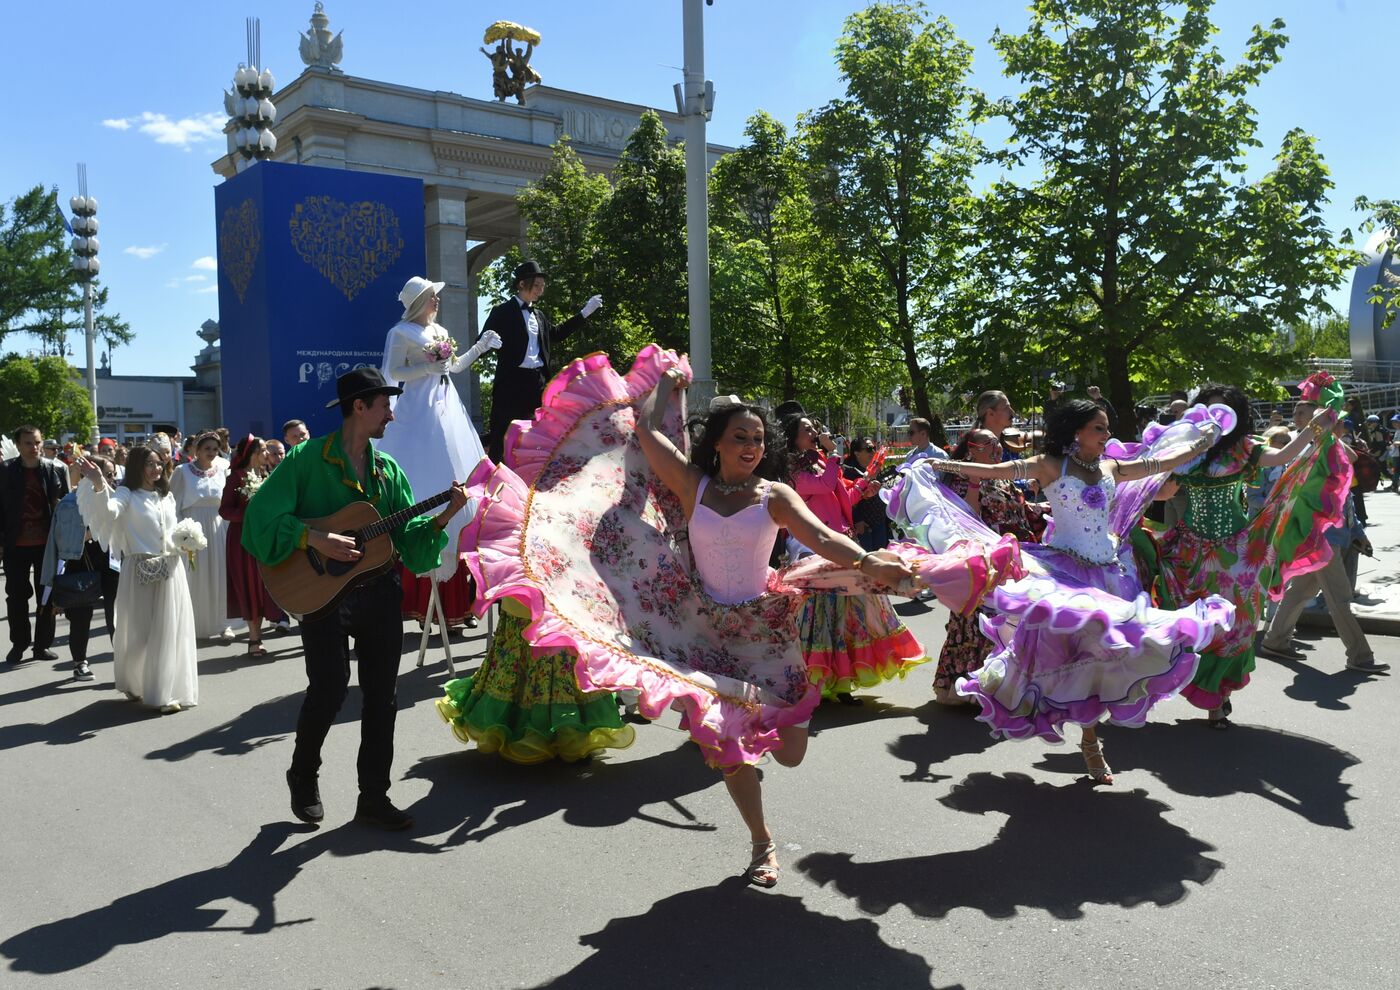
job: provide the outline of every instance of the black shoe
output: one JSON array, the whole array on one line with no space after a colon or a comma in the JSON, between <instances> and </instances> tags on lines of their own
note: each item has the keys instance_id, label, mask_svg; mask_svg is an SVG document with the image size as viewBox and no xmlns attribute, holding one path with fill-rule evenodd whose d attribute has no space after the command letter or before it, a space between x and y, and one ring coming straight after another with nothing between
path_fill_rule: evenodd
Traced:
<instances>
[{"instance_id":1,"label":"black shoe","mask_svg":"<svg viewBox=\"0 0 1400 990\"><path fill-rule=\"evenodd\" d=\"M33 657L37 661L55 661L59 659L59 655L54 651L50 649L35 650Z\"/></svg>"},{"instance_id":2,"label":"black shoe","mask_svg":"<svg viewBox=\"0 0 1400 990\"><path fill-rule=\"evenodd\" d=\"M24 647L16 647L7 652L6 659L6 663L12 666L16 666L26 662L24 656Z\"/></svg>"},{"instance_id":3,"label":"black shoe","mask_svg":"<svg viewBox=\"0 0 1400 990\"><path fill-rule=\"evenodd\" d=\"M90 681L94 679L94 676L87 661L83 660L75 666L73 676L74 680L81 681Z\"/></svg>"},{"instance_id":4,"label":"black shoe","mask_svg":"<svg viewBox=\"0 0 1400 990\"><path fill-rule=\"evenodd\" d=\"M414 820L411 815L395 807L387 796L368 798L361 796L357 804L355 822L388 831L404 830L413 826Z\"/></svg>"},{"instance_id":5,"label":"black shoe","mask_svg":"<svg viewBox=\"0 0 1400 990\"><path fill-rule=\"evenodd\" d=\"M290 792L292 813L298 820L310 824L317 825L324 819L324 810L320 798L317 778L313 776L307 779L288 769L286 777Z\"/></svg>"}]
</instances>

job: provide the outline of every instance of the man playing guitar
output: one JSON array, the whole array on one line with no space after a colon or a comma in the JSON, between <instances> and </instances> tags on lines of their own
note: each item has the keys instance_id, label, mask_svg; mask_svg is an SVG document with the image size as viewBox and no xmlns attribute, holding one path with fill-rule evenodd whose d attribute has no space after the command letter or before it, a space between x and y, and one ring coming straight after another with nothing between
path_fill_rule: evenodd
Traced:
<instances>
[{"instance_id":1,"label":"man playing guitar","mask_svg":"<svg viewBox=\"0 0 1400 990\"><path fill-rule=\"evenodd\" d=\"M397 570L392 567L351 588L335 608L300 624L309 684L297 723L295 749L287 776L293 814L304 822L318 824L324 816L318 785L322 745L348 690L350 641L353 637L363 698L358 766L359 794L355 820L390 831L411 827L413 818L388 800L396 709L396 682L402 642L401 588ZM275 565L309 547L328 560L350 562L361 557L355 539L335 533L314 531L302 520L326 517L354 501L368 501L384 517L415 504L409 482L393 459L374 450L369 441L383 436L385 425L394 418L388 399L402 390L386 383L378 369L366 367L350 371L337 380L337 399L327 406L341 406L342 428L326 436L312 438L292 449L249 501L241 540L246 550L264 564ZM447 540L442 528L468 502L464 485L453 485L447 505L438 515L414 517L391 531L392 544L411 571L423 574L438 566Z\"/></svg>"}]
</instances>

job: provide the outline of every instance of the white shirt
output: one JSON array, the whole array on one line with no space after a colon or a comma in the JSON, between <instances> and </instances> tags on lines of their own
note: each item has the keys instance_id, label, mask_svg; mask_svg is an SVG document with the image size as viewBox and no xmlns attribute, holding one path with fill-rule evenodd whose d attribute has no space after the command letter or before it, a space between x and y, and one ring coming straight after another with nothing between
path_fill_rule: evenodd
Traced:
<instances>
[{"instance_id":1,"label":"white shirt","mask_svg":"<svg viewBox=\"0 0 1400 990\"><path fill-rule=\"evenodd\" d=\"M539 326L538 319L532 308L526 310L524 301L517 296L513 298L516 304L522 308L522 315L524 319L528 336L528 341L526 353L519 367L526 369L538 369L543 367L543 362L540 356L539 341Z\"/></svg>"},{"instance_id":2,"label":"white shirt","mask_svg":"<svg viewBox=\"0 0 1400 990\"><path fill-rule=\"evenodd\" d=\"M934 445L930 442L922 447L911 450L905 458L905 463L914 463L917 459L929 458L945 460L950 458L946 451Z\"/></svg>"}]
</instances>

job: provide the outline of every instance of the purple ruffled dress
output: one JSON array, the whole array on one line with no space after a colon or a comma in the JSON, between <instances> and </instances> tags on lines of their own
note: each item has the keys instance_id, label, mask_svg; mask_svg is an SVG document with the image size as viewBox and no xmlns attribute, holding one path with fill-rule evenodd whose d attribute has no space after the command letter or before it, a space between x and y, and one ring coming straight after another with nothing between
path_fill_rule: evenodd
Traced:
<instances>
[{"instance_id":1,"label":"purple ruffled dress","mask_svg":"<svg viewBox=\"0 0 1400 990\"><path fill-rule=\"evenodd\" d=\"M1143 725L1152 706L1190 684L1202 648L1234 621L1233 605L1214 595L1173 611L1154 607L1140 580L1129 541L1122 538L1137 521L1160 481L1116 485L1110 474L1091 485L1062 471L1060 478L1045 488L1055 523L1044 544L1021 547L1026 577L1002 582L985 601L982 630L994 643L992 654L976 674L957 681L957 692L977 702L994 735L1060 741L1065 722L1089 726L1103 720L1134 727ZM890 503L891 514L926 547L941 552L966 541L991 542L997 538L950 489L937 482L936 463L926 462L908 472Z\"/></svg>"}]
</instances>

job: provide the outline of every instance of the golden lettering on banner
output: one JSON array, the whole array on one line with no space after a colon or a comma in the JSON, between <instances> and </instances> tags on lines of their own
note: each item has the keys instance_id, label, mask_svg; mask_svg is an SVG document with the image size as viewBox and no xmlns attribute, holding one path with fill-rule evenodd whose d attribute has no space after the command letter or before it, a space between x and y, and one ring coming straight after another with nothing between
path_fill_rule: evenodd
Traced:
<instances>
[{"instance_id":1,"label":"golden lettering on banner","mask_svg":"<svg viewBox=\"0 0 1400 990\"><path fill-rule=\"evenodd\" d=\"M404 241L398 215L385 204L367 201L346 203L329 196L310 196L294 206L289 225L291 242L301 259L316 270L350 301L392 267L403 251Z\"/></svg>"},{"instance_id":2,"label":"golden lettering on banner","mask_svg":"<svg viewBox=\"0 0 1400 990\"><path fill-rule=\"evenodd\" d=\"M250 198L225 210L219 224L218 239L219 256L218 267L234 289L240 303L244 302L246 292L252 277L260 247L261 232L256 205Z\"/></svg>"}]
</instances>

